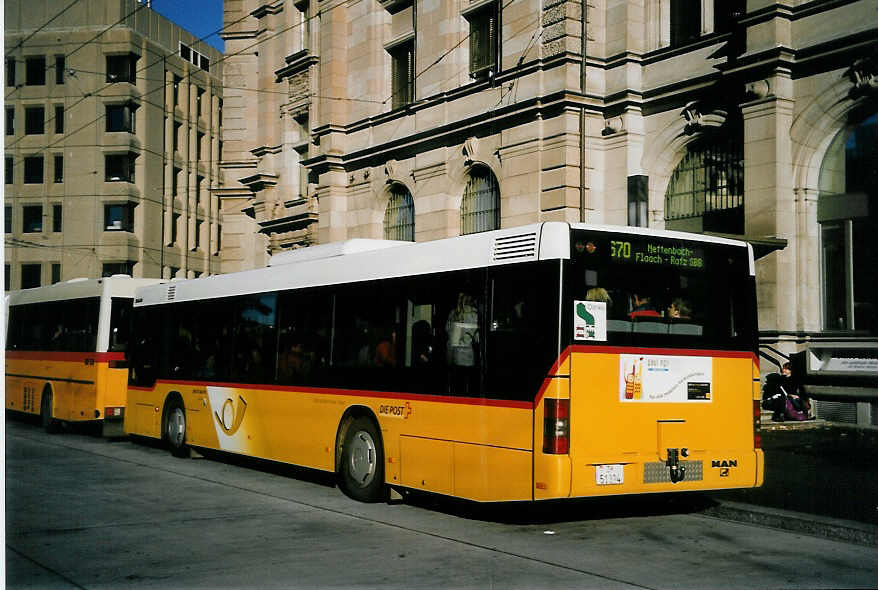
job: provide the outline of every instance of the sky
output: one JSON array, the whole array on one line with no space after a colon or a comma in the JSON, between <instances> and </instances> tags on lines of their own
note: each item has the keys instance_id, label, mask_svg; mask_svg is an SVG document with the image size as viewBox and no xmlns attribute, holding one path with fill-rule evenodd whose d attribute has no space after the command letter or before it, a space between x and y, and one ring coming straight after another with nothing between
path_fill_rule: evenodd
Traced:
<instances>
[{"instance_id":1,"label":"sky","mask_svg":"<svg viewBox=\"0 0 878 590\"><path fill-rule=\"evenodd\" d=\"M223 0L152 0L152 9L177 24L186 29L198 38L202 38L211 35L204 40L220 51L224 51L224 41L215 33L223 28Z\"/></svg>"}]
</instances>

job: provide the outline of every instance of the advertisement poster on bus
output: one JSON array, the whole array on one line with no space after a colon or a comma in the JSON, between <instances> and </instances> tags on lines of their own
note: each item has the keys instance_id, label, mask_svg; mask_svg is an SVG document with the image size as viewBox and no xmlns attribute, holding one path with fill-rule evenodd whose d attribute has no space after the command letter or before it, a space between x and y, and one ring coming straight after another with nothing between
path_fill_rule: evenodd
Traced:
<instances>
[{"instance_id":1,"label":"advertisement poster on bus","mask_svg":"<svg viewBox=\"0 0 878 590\"><path fill-rule=\"evenodd\" d=\"M606 302L596 301L577 301L574 301L574 340L607 341L607 306Z\"/></svg>"},{"instance_id":2,"label":"advertisement poster on bus","mask_svg":"<svg viewBox=\"0 0 878 590\"><path fill-rule=\"evenodd\" d=\"M712 398L712 359L708 357L620 354L620 399L624 402L710 402Z\"/></svg>"}]
</instances>

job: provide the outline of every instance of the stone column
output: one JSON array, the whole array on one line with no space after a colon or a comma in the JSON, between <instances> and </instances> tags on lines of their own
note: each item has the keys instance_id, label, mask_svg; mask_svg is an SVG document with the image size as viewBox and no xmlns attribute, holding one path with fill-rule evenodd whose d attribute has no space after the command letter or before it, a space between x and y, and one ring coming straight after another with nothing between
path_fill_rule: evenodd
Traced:
<instances>
[{"instance_id":1,"label":"stone column","mask_svg":"<svg viewBox=\"0 0 878 590\"><path fill-rule=\"evenodd\" d=\"M752 100L741 105L744 121L745 202L745 230L747 235L759 237L776 237L788 240L788 248L768 255L758 261L756 268L759 331L794 331L800 329L797 296L799 278L796 261L798 225L796 201L793 188L792 143L789 132L793 118L792 81L788 70L778 68L771 78L748 88Z\"/></svg>"}]
</instances>

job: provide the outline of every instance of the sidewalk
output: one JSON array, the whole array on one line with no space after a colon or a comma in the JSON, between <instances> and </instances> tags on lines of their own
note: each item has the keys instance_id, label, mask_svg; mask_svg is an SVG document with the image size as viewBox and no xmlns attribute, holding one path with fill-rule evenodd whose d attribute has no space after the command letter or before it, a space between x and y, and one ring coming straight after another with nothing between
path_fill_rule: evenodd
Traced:
<instances>
[{"instance_id":1,"label":"sidewalk","mask_svg":"<svg viewBox=\"0 0 878 590\"><path fill-rule=\"evenodd\" d=\"M710 495L722 504L716 510L748 512L750 516L735 519L783 527L784 522L801 521L795 528L810 524L835 537L844 538L851 535L871 544L878 544L878 430L865 430L823 421L772 423L769 416L763 418L762 445L765 455L765 480L762 488L719 492ZM835 522L837 518L847 522Z\"/></svg>"}]
</instances>

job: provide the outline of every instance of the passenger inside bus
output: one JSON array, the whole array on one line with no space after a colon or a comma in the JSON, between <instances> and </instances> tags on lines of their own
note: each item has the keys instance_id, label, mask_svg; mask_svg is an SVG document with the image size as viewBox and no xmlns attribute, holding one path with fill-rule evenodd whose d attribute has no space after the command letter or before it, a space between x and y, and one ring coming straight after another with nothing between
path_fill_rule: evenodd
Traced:
<instances>
[{"instance_id":1,"label":"passenger inside bus","mask_svg":"<svg viewBox=\"0 0 878 590\"><path fill-rule=\"evenodd\" d=\"M412 365L417 366L425 366L430 364L433 355L432 336L430 323L425 320L419 320L412 325Z\"/></svg>"},{"instance_id":2,"label":"passenger inside bus","mask_svg":"<svg viewBox=\"0 0 878 590\"><path fill-rule=\"evenodd\" d=\"M668 317L679 319L689 319L691 316L691 306L685 298L678 297L671 302L668 308Z\"/></svg>"},{"instance_id":3,"label":"passenger inside bus","mask_svg":"<svg viewBox=\"0 0 878 590\"><path fill-rule=\"evenodd\" d=\"M378 367L395 367L397 363L397 357L396 353L397 343L397 334L395 329L391 329L389 334L386 334L378 343L375 348L374 359L374 365Z\"/></svg>"},{"instance_id":4,"label":"passenger inside bus","mask_svg":"<svg viewBox=\"0 0 878 590\"><path fill-rule=\"evenodd\" d=\"M462 292L458 295L456 307L449 314L446 324L446 329L448 336L448 361L451 365L471 367L475 365L475 347L478 343L478 313L471 295Z\"/></svg>"},{"instance_id":5,"label":"passenger inside bus","mask_svg":"<svg viewBox=\"0 0 878 590\"><path fill-rule=\"evenodd\" d=\"M651 301L651 297L647 295L642 296L634 292L633 297L633 308L629 315L631 317L660 317L660 314L652 303Z\"/></svg>"}]
</instances>

